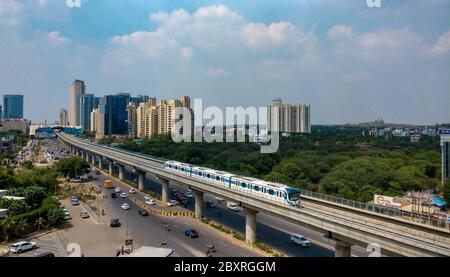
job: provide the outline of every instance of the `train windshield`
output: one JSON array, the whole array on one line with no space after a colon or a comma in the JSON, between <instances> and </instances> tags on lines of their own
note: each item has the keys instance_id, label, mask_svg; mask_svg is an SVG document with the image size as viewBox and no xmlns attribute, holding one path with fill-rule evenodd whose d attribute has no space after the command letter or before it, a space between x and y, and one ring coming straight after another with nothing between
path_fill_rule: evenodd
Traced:
<instances>
[{"instance_id":1,"label":"train windshield","mask_svg":"<svg viewBox=\"0 0 450 277\"><path fill-rule=\"evenodd\" d=\"M291 201L298 201L300 198L301 194L299 190L291 190L293 191L288 191L288 199Z\"/></svg>"}]
</instances>

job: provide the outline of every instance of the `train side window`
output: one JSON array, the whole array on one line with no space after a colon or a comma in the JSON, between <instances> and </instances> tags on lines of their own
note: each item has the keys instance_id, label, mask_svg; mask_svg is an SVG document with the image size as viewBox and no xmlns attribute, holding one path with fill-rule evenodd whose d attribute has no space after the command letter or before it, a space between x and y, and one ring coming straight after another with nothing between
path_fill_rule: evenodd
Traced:
<instances>
[{"instance_id":1,"label":"train side window","mask_svg":"<svg viewBox=\"0 0 450 277\"><path fill-rule=\"evenodd\" d=\"M267 191L269 195L273 195L274 193L275 192L271 189L267 189L269 190Z\"/></svg>"},{"instance_id":2,"label":"train side window","mask_svg":"<svg viewBox=\"0 0 450 277\"><path fill-rule=\"evenodd\" d=\"M259 186L254 186L254 190L257 191L259 191Z\"/></svg>"},{"instance_id":3,"label":"train side window","mask_svg":"<svg viewBox=\"0 0 450 277\"><path fill-rule=\"evenodd\" d=\"M248 187L247 186L247 184L245 183L241 183L241 187L244 188Z\"/></svg>"},{"instance_id":4,"label":"train side window","mask_svg":"<svg viewBox=\"0 0 450 277\"><path fill-rule=\"evenodd\" d=\"M198 175L201 176L202 176L202 172L198 172Z\"/></svg>"},{"instance_id":5,"label":"train side window","mask_svg":"<svg viewBox=\"0 0 450 277\"><path fill-rule=\"evenodd\" d=\"M216 180L219 181L220 179L220 177L218 176L216 176Z\"/></svg>"},{"instance_id":6,"label":"train side window","mask_svg":"<svg viewBox=\"0 0 450 277\"><path fill-rule=\"evenodd\" d=\"M212 175L208 174L206 176L207 178L211 178L209 177Z\"/></svg>"},{"instance_id":7,"label":"train side window","mask_svg":"<svg viewBox=\"0 0 450 277\"><path fill-rule=\"evenodd\" d=\"M186 170L184 168L180 168L182 169L180 170L184 172Z\"/></svg>"}]
</instances>

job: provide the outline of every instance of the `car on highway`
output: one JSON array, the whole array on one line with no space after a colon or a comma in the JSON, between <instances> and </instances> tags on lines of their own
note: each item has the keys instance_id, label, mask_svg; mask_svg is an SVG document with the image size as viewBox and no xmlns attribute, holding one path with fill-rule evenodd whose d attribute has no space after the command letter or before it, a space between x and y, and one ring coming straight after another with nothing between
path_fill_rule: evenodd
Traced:
<instances>
[{"instance_id":1,"label":"car on highway","mask_svg":"<svg viewBox=\"0 0 450 277\"><path fill-rule=\"evenodd\" d=\"M168 207L170 207L178 205L180 203L176 200L170 200L167 204Z\"/></svg>"},{"instance_id":2,"label":"car on highway","mask_svg":"<svg viewBox=\"0 0 450 277\"><path fill-rule=\"evenodd\" d=\"M37 246L36 242L26 241L22 241L11 245L10 250L12 253L16 254L20 254L23 252L31 250L35 250L37 247Z\"/></svg>"},{"instance_id":3,"label":"car on highway","mask_svg":"<svg viewBox=\"0 0 450 277\"><path fill-rule=\"evenodd\" d=\"M225 199L221 197L217 197L219 196L215 197L216 200L220 202L223 202Z\"/></svg>"},{"instance_id":4,"label":"car on highway","mask_svg":"<svg viewBox=\"0 0 450 277\"><path fill-rule=\"evenodd\" d=\"M112 218L110 223L110 227L120 227L121 225L121 224L118 218Z\"/></svg>"},{"instance_id":5,"label":"car on highway","mask_svg":"<svg viewBox=\"0 0 450 277\"><path fill-rule=\"evenodd\" d=\"M117 196L115 192L112 192L111 194L111 198L117 198Z\"/></svg>"},{"instance_id":6,"label":"car on highway","mask_svg":"<svg viewBox=\"0 0 450 277\"><path fill-rule=\"evenodd\" d=\"M61 204L59 206L60 209L64 209L65 207L65 205Z\"/></svg>"},{"instance_id":7,"label":"car on highway","mask_svg":"<svg viewBox=\"0 0 450 277\"><path fill-rule=\"evenodd\" d=\"M227 208L232 211L234 212L238 212L240 211L240 207L238 206L239 205L233 202L227 202Z\"/></svg>"},{"instance_id":8,"label":"car on highway","mask_svg":"<svg viewBox=\"0 0 450 277\"><path fill-rule=\"evenodd\" d=\"M124 192L123 191L120 195L121 198L123 199L127 198L127 194Z\"/></svg>"},{"instance_id":9,"label":"car on highway","mask_svg":"<svg viewBox=\"0 0 450 277\"><path fill-rule=\"evenodd\" d=\"M129 210L130 208L129 204L127 203L123 203L121 206L122 209L125 210Z\"/></svg>"},{"instance_id":10,"label":"car on highway","mask_svg":"<svg viewBox=\"0 0 450 277\"><path fill-rule=\"evenodd\" d=\"M156 203L154 199L148 199L144 201L146 202L145 203L149 205L156 205Z\"/></svg>"},{"instance_id":11,"label":"car on highway","mask_svg":"<svg viewBox=\"0 0 450 277\"><path fill-rule=\"evenodd\" d=\"M139 212L138 212L140 216L149 216L149 215L148 211L144 210L139 210Z\"/></svg>"},{"instance_id":12,"label":"car on highway","mask_svg":"<svg viewBox=\"0 0 450 277\"><path fill-rule=\"evenodd\" d=\"M79 205L80 204L78 200L76 199L72 199L71 202L72 205L75 206Z\"/></svg>"},{"instance_id":13,"label":"car on highway","mask_svg":"<svg viewBox=\"0 0 450 277\"><path fill-rule=\"evenodd\" d=\"M198 233L193 229L189 229L185 231L184 230L184 235L192 239L197 238L199 237Z\"/></svg>"},{"instance_id":14,"label":"car on highway","mask_svg":"<svg viewBox=\"0 0 450 277\"><path fill-rule=\"evenodd\" d=\"M145 194L144 197L145 200L149 200L153 198L148 194Z\"/></svg>"},{"instance_id":15,"label":"car on highway","mask_svg":"<svg viewBox=\"0 0 450 277\"><path fill-rule=\"evenodd\" d=\"M69 180L69 182L80 183L81 183L81 178L73 178Z\"/></svg>"},{"instance_id":16,"label":"car on highway","mask_svg":"<svg viewBox=\"0 0 450 277\"><path fill-rule=\"evenodd\" d=\"M171 191L172 196L174 196L179 193L181 193L177 190L174 189L172 190Z\"/></svg>"},{"instance_id":17,"label":"car on highway","mask_svg":"<svg viewBox=\"0 0 450 277\"><path fill-rule=\"evenodd\" d=\"M133 188L129 190L130 195L131 194L135 194L136 193L136 189Z\"/></svg>"},{"instance_id":18,"label":"car on highway","mask_svg":"<svg viewBox=\"0 0 450 277\"><path fill-rule=\"evenodd\" d=\"M121 191L120 187L116 187L114 191L117 193L120 193Z\"/></svg>"},{"instance_id":19,"label":"car on highway","mask_svg":"<svg viewBox=\"0 0 450 277\"><path fill-rule=\"evenodd\" d=\"M207 201L206 204L207 207L210 208L215 208L216 207L213 201Z\"/></svg>"},{"instance_id":20,"label":"car on highway","mask_svg":"<svg viewBox=\"0 0 450 277\"><path fill-rule=\"evenodd\" d=\"M192 192L188 191L183 195L188 198L193 198L194 197Z\"/></svg>"},{"instance_id":21,"label":"car on highway","mask_svg":"<svg viewBox=\"0 0 450 277\"><path fill-rule=\"evenodd\" d=\"M65 212L64 215L63 219L65 220L69 220L72 219L71 215L67 212Z\"/></svg>"},{"instance_id":22,"label":"car on highway","mask_svg":"<svg viewBox=\"0 0 450 277\"><path fill-rule=\"evenodd\" d=\"M95 170L95 174L98 175L100 175L101 174L99 170Z\"/></svg>"},{"instance_id":23,"label":"car on highway","mask_svg":"<svg viewBox=\"0 0 450 277\"><path fill-rule=\"evenodd\" d=\"M180 194L177 194L175 197L175 199L181 202L182 202L187 199L184 195Z\"/></svg>"},{"instance_id":24,"label":"car on highway","mask_svg":"<svg viewBox=\"0 0 450 277\"><path fill-rule=\"evenodd\" d=\"M83 218L89 218L89 215L87 211L83 211L80 213L80 217Z\"/></svg>"},{"instance_id":25,"label":"car on highway","mask_svg":"<svg viewBox=\"0 0 450 277\"><path fill-rule=\"evenodd\" d=\"M291 237L291 242L299 245L303 247L309 247L311 243L310 242L309 240L302 235L298 234L292 234Z\"/></svg>"},{"instance_id":26,"label":"car on highway","mask_svg":"<svg viewBox=\"0 0 450 277\"><path fill-rule=\"evenodd\" d=\"M55 257L54 253L50 252L42 252L44 253L35 254L34 258L35 257Z\"/></svg>"}]
</instances>

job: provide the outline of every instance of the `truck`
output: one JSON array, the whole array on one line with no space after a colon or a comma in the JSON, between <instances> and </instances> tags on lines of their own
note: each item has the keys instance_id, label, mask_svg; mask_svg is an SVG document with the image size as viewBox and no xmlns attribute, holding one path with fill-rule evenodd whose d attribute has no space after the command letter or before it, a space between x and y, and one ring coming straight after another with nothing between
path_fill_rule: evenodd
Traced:
<instances>
[{"instance_id":1,"label":"truck","mask_svg":"<svg viewBox=\"0 0 450 277\"><path fill-rule=\"evenodd\" d=\"M111 180L105 180L104 183L104 187L108 189L112 188L113 187L112 182Z\"/></svg>"}]
</instances>

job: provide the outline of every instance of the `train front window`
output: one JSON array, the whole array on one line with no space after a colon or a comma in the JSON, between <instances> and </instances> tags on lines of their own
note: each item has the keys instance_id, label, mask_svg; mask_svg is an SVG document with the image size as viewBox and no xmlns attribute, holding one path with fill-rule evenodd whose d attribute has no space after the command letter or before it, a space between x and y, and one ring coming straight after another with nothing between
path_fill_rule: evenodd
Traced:
<instances>
[{"instance_id":1,"label":"train front window","mask_svg":"<svg viewBox=\"0 0 450 277\"><path fill-rule=\"evenodd\" d=\"M300 199L300 192L292 192L288 194L289 200L292 201L296 201Z\"/></svg>"}]
</instances>

